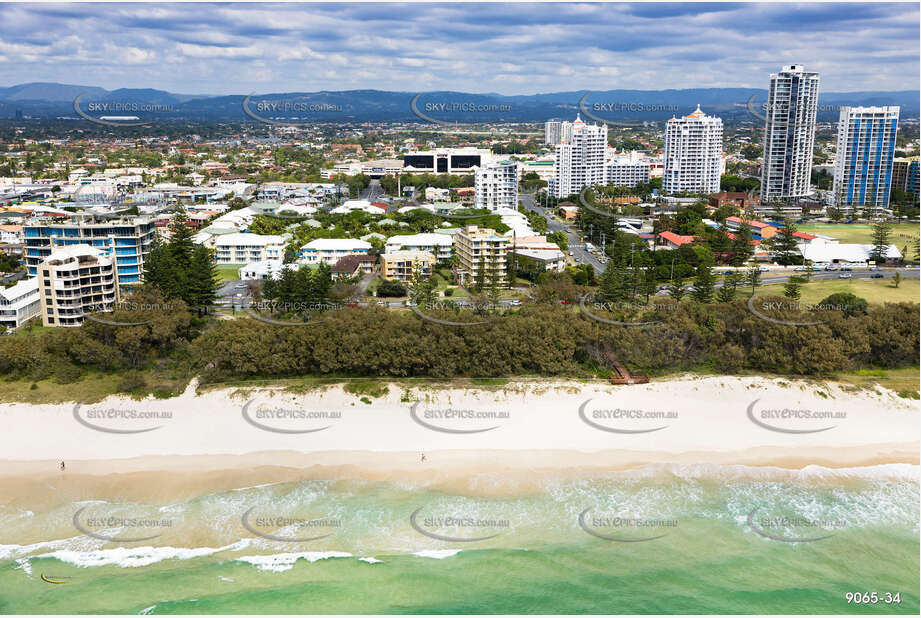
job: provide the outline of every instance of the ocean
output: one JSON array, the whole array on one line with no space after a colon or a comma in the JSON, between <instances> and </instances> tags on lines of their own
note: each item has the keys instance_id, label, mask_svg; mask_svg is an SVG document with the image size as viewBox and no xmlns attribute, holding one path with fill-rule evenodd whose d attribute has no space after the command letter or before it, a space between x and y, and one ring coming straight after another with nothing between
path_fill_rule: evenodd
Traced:
<instances>
[{"instance_id":1,"label":"ocean","mask_svg":"<svg viewBox=\"0 0 921 618\"><path fill-rule=\"evenodd\" d=\"M174 504L112 503L88 499L36 512L0 504L0 613L249 614L272 613L504 614L529 613L732 613L752 614L919 613L919 466L896 464L841 470L811 467L798 471L738 466L657 465L575 481L545 481L537 491L450 491L432 486L350 480L279 483L207 494ZM504 482L500 472L476 480L481 487Z\"/></svg>"}]
</instances>

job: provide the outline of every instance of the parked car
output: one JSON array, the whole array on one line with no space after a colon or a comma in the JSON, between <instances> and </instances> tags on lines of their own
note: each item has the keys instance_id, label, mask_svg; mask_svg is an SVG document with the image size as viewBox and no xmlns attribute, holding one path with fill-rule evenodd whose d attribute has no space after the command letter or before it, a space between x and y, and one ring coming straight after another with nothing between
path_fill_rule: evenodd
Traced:
<instances>
[{"instance_id":1,"label":"parked car","mask_svg":"<svg viewBox=\"0 0 921 618\"><path fill-rule=\"evenodd\" d=\"M873 271L878 271L880 270L879 266L871 266L867 269Z\"/></svg>"},{"instance_id":2,"label":"parked car","mask_svg":"<svg viewBox=\"0 0 921 618\"><path fill-rule=\"evenodd\" d=\"M388 305L387 301L379 300L377 301L377 305L382 306L388 306Z\"/></svg>"},{"instance_id":3,"label":"parked car","mask_svg":"<svg viewBox=\"0 0 921 618\"><path fill-rule=\"evenodd\" d=\"M874 278L875 279L880 278L884 278L884 275L881 273L876 272L876 273L871 274L870 278Z\"/></svg>"},{"instance_id":4,"label":"parked car","mask_svg":"<svg viewBox=\"0 0 921 618\"><path fill-rule=\"evenodd\" d=\"M759 268L759 272L763 273L771 271L770 270L770 268L766 266L760 266Z\"/></svg>"},{"instance_id":5,"label":"parked car","mask_svg":"<svg viewBox=\"0 0 921 618\"><path fill-rule=\"evenodd\" d=\"M824 270L827 271L837 271L838 269L839 268L835 265L830 264L826 266L825 266Z\"/></svg>"},{"instance_id":6,"label":"parked car","mask_svg":"<svg viewBox=\"0 0 921 618\"><path fill-rule=\"evenodd\" d=\"M509 302L510 307L511 306L519 306L522 304L520 300L516 299L514 299Z\"/></svg>"},{"instance_id":7,"label":"parked car","mask_svg":"<svg viewBox=\"0 0 921 618\"><path fill-rule=\"evenodd\" d=\"M849 266L843 266L841 269L841 271L852 271L852 268Z\"/></svg>"},{"instance_id":8,"label":"parked car","mask_svg":"<svg viewBox=\"0 0 921 618\"><path fill-rule=\"evenodd\" d=\"M845 279L853 278L851 277L853 276L849 273L842 273L838 275L838 278Z\"/></svg>"}]
</instances>

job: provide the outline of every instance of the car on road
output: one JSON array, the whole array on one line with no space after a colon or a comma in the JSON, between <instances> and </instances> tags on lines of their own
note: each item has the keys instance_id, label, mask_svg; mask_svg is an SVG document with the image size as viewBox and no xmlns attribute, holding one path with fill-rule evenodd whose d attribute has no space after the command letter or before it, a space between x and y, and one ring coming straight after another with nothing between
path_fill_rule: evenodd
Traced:
<instances>
[{"instance_id":1,"label":"car on road","mask_svg":"<svg viewBox=\"0 0 921 618\"><path fill-rule=\"evenodd\" d=\"M733 274L733 271L731 270L725 270L721 272L718 274L725 275L729 275Z\"/></svg>"},{"instance_id":2,"label":"car on road","mask_svg":"<svg viewBox=\"0 0 921 618\"><path fill-rule=\"evenodd\" d=\"M838 278L843 279L853 278L851 277L853 276L849 273L842 273L838 275Z\"/></svg>"},{"instance_id":3,"label":"car on road","mask_svg":"<svg viewBox=\"0 0 921 618\"><path fill-rule=\"evenodd\" d=\"M574 253L571 249L569 252L569 256L573 256L574 254Z\"/></svg>"},{"instance_id":4,"label":"car on road","mask_svg":"<svg viewBox=\"0 0 921 618\"><path fill-rule=\"evenodd\" d=\"M388 302L383 300L378 300L377 303L377 305L382 306L388 306Z\"/></svg>"},{"instance_id":5,"label":"car on road","mask_svg":"<svg viewBox=\"0 0 921 618\"><path fill-rule=\"evenodd\" d=\"M770 270L770 268L766 266L760 266L758 270L762 273L769 272Z\"/></svg>"},{"instance_id":6,"label":"car on road","mask_svg":"<svg viewBox=\"0 0 921 618\"><path fill-rule=\"evenodd\" d=\"M509 301L509 305L512 306L519 306L523 303L521 301L517 299L512 299L514 300Z\"/></svg>"},{"instance_id":7,"label":"car on road","mask_svg":"<svg viewBox=\"0 0 921 618\"><path fill-rule=\"evenodd\" d=\"M830 264L824 267L825 272L826 271L837 271L838 269L837 265Z\"/></svg>"},{"instance_id":8,"label":"car on road","mask_svg":"<svg viewBox=\"0 0 921 618\"><path fill-rule=\"evenodd\" d=\"M575 261L577 262L581 262L581 257L575 257Z\"/></svg>"},{"instance_id":9,"label":"car on road","mask_svg":"<svg viewBox=\"0 0 921 618\"><path fill-rule=\"evenodd\" d=\"M841 269L841 271L852 271L852 268L849 266L843 266Z\"/></svg>"},{"instance_id":10,"label":"car on road","mask_svg":"<svg viewBox=\"0 0 921 618\"><path fill-rule=\"evenodd\" d=\"M246 289L247 286L244 284L239 284L234 286L234 289Z\"/></svg>"},{"instance_id":11,"label":"car on road","mask_svg":"<svg viewBox=\"0 0 921 618\"><path fill-rule=\"evenodd\" d=\"M881 267L877 266L871 266L867 269L873 271L879 271Z\"/></svg>"},{"instance_id":12,"label":"car on road","mask_svg":"<svg viewBox=\"0 0 921 618\"><path fill-rule=\"evenodd\" d=\"M870 278L878 279L879 278L884 278L884 275L881 273L876 272L871 274Z\"/></svg>"}]
</instances>

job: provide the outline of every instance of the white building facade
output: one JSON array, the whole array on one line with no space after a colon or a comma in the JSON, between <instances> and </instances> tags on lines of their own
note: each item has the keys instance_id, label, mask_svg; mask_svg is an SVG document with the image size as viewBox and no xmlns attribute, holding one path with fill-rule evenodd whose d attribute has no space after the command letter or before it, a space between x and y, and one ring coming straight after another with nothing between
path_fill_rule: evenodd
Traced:
<instances>
[{"instance_id":1,"label":"white building facade","mask_svg":"<svg viewBox=\"0 0 921 618\"><path fill-rule=\"evenodd\" d=\"M672 118L667 122L665 137L663 180L663 192L672 194L683 193L710 193L719 191L722 154L723 122L719 117L705 115L698 104L697 110L681 118Z\"/></svg>"},{"instance_id":2,"label":"white building facade","mask_svg":"<svg viewBox=\"0 0 921 618\"><path fill-rule=\"evenodd\" d=\"M770 85L767 105L765 109L765 123L761 194L762 202L794 200L808 196L811 192L810 181L818 102L819 80L818 73L805 71L803 65L788 65L781 72L770 75Z\"/></svg>"},{"instance_id":3,"label":"white building facade","mask_svg":"<svg viewBox=\"0 0 921 618\"><path fill-rule=\"evenodd\" d=\"M516 209L518 201L518 165L511 161L502 161L488 164L482 167L477 168L475 172L475 207L479 209L487 209L492 211L504 207Z\"/></svg>"},{"instance_id":4,"label":"white building facade","mask_svg":"<svg viewBox=\"0 0 921 618\"><path fill-rule=\"evenodd\" d=\"M579 192L587 186L604 184L605 178L604 166L608 131L606 125L587 125L578 116L571 126L571 135L569 143L562 143L556 146L555 173L550 189L556 197L561 198Z\"/></svg>"}]
</instances>

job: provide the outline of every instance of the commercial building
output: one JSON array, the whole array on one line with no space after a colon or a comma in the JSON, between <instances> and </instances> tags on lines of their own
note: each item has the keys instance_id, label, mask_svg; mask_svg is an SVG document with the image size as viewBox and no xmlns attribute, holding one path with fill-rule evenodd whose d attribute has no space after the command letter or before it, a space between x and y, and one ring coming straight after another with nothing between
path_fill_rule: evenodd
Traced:
<instances>
[{"instance_id":1,"label":"commercial building","mask_svg":"<svg viewBox=\"0 0 921 618\"><path fill-rule=\"evenodd\" d=\"M489 283L496 281L505 282L507 273L507 252L510 239L497 233L493 229L482 228L472 225L460 229L454 236L454 250L457 257L456 275L463 285L477 280L482 272L482 281Z\"/></svg>"},{"instance_id":2,"label":"commercial building","mask_svg":"<svg viewBox=\"0 0 921 618\"><path fill-rule=\"evenodd\" d=\"M846 107L841 110L839 118L833 187L836 208L847 210L862 206L877 209L887 209L889 205L896 137L898 128L899 106L880 107Z\"/></svg>"},{"instance_id":3,"label":"commercial building","mask_svg":"<svg viewBox=\"0 0 921 618\"><path fill-rule=\"evenodd\" d=\"M805 71L803 65L787 65L779 73L771 74L768 99L765 111L765 123L761 194L762 202L794 200L808 196L810 192L810 180L818 101L819 77L817 73Z\"/></svg>"},{"instance_id":4,"label":"commercial building","mask_svg":"<svg viewBox=\"0 0 921 618\"><path fill-rule=\"evenodd\" d=\"M664 193L710 193L719 191L722 156L723 123L720 118L707 115L698 108L690 114L681 118L672 118L666 123L664 158L663 189Z\"/></svg>"},{"instance_id":5,"label":"commercial building","mask_svg":"<svg viewBox=\"0 0 921 618\"><path fill-rule=\"evenodd\" d=\"M215 241L216 259L217 264L248 264L268 260L281 260L284 256L286 236L278 235L262 235L250 233L233 233L217 236Z\"/></svg>"},{"instance_id":6,"label":"commercial building","mask_svg":"<svg viewBox=\"0 0 921 618\"><path fill-rule=\"evenodd\" d=\"M555 155L555 173L550 185L550 191L558 198L581 192L584 187L604 184L605 178L604 166L608 131L606 125L586 125L577 114L576 120L572 123L570 140L556 146Z\"/></svg>"},{"instance_id":7,"label":"commercial building","mask_svg":"<svg viewBox=\"0 0 921 618\"><path fill-rule=\"evenodd\" d=\"M371 248L370 243L356 239L317 239L303 245L301 249L301 262L307 264L319 264L324 263L332 265L337 263L340 259L348 255L366 255Z\"/></svg>"},{"instance_id":8,"label":"commercial building","mask_svg":"<svg viewBox=\"0 0 921 618\"><path fill-rule=\"evenodd\" d=\"M67 222L39 221L28 222L24 225L25 259L31 276L36 276L39 265L57 248L84 244L97 248L114 257L118 274L119 284L138 284L141 280L145 261L155 234L155 223L150 217L136 217L111 218L94 215L72 214Z\"/></svg>"},{"instance_id":9,"label":"commercial building","mask_svg":"<svg viewBox=\"0 0 921 618\"><path fill-rule=\"evenodd\" d=\"M431 276L436 261L435 256L430 253L422 251L398 251L390 253L385 253L380 255L380 274L382 278L391 280L404 281L411 280L417 269L421 276L426 278Z\"/></svg>"},{"instance_id":10,"label":"commercial building","mask_svg":"<svg viewBox=\"0 0 921 618\"><path fill-rule=\"evenodd\" d=\"M518 165L511 161L502 161L488 164L475 170L475 207L479 209L486 209L493 211L503 207L516 209L518 202Z\"/></svg>"},{"instance_id":11,"label":"commercial building","mask_svg":"<svg viewBox=\"0 0 921 618\"><path fill-rule=\"evenodd\" d=\"M403 156L403 171L407 173L462 174L473 174L474 168L484 166L492 161L492 154L490 150L474 148L442 148L429 151L418 151L407 153Z\"/></svg>"},{"instance_id":12,"label":"commercial building","mask_svg":"<svg viewBox=\"0 0 921 618\"><path fill-rule=\"evenodd\" d=\"M106 254L104 250L84 244L57 248L38 265L38 284L40 292L42 321L45 326L59 327L78 327L82 324L87 313L110 311L118 299L118 280L116 260Z\"/></svg>"},{"instance_id":13,"label":"commercial building","mask_svg":"<svg viewBox=\"0 0 921 618\"><path fill-rule=\"evenodd\" d=\"M17 328L27 321L39 315L41 311L40 306L40 294L38 286L38 278L34 277L21 280L9 288L0 288L0 330L5 327L12 329Z\"/></svg>"},{"instance_id":14,"label":"commercial building","mask_svg":"<svg viewBox=\"0 0 921 618\"><path fill-rule=\"evenodd\" d=\"M453 252L453 238L448 235L436 233L420 233L412 235L399 235L391 237L386 241L385 248L386 252L391 253L403 250L428 252L435 256L438 261L449 261Z\"/></svg>"},{"instance_id":15,"label":"commercial building","mask_svg":"<svg viewBox=\"0 0 921 618\"><path fill-rule=\"evenodd\" d=\"M262 260L249 263L239 269L239 278L243 281L261 281L278 278L281 271L284 268L283 259L272 259Z\"/></svg>"}]
</instances>

